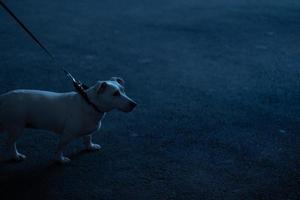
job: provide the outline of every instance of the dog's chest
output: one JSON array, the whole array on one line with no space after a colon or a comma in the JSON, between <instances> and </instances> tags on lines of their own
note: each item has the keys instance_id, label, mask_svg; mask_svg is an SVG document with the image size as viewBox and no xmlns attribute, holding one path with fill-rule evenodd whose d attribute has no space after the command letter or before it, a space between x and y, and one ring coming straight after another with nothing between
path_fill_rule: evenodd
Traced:
<instances>
[{"instance_id":1,"label":"dog's chest","mask_svg":"<svg viewBox=\"0 0 300 200\"><path fill-rule=\"evenodd\" d=\"M89 134L98 130L101 128L101 121L103 118L103 116L99 117L92 117L83 119L81 124L81 128L80 135L82 135Z\"/></svg>"},{"instance_id":2,"label":"dog's chest","mask_svg":"<svg viewBox=\"0 0 300 200\"><path fill-rule=\"evenodd\" d=\"M98 123L90 123L92 122L88 123L84 123L82 129L82 134L88 134L92 132L94 132L100 129L101 125L101 121L96 122Z\"/></svg>"}]
</instances>

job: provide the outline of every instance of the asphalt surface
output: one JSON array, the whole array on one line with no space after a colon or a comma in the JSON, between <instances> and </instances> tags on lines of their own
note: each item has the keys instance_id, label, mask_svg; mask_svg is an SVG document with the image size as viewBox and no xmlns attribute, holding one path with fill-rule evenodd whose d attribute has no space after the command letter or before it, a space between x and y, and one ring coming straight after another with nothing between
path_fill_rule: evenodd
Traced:
<instances>
[{"instance_id":1,"label":"asphalt surface","mask_svg":"<svg viewBox=\"0 0 300 200\"><path fill-rule=\"evenodd\" d=\"M58 140L56 135L41 131L26 130L18 144L20 152L27 154L27 160L21 163L7 162L0 163L0 199L140 199L266 199L295 200L300 198L300 147L300 106L300 35L300 2L289 0L252 1L248 0L212 0L208 2L203 0L133 0L123 1L109 0L71 1L5 0L7 4L38 37L56 57L57 63L52 62L31 40L1 8L0 11L0 77L1 93L18 88L30 88L63 92L72 90L71 84L65 77L60 67L64 67L90 86L98 80L104 80L116 75L125 78L127 94L139 103L135 111L129 114L113 111L104 119L102 130L94 136L94 141L102 145L102 150L94 153L82 152L80 140L69 146L67 153L73 161L65 166L56 165L50 160Z\"/></svg>"}]
</instances>

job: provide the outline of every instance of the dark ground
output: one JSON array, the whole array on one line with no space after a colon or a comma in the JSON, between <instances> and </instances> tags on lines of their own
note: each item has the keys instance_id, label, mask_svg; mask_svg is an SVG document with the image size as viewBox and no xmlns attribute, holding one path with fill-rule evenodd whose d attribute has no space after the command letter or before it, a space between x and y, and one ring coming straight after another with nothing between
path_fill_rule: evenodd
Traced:
<instances>
[{"instance_id":1,"label":"dark ground","mask_svg":"<svg viewBox=\"0 0 300 200\"><path fill-rule=\"evenodd\" d=\"M118 75L126 78L128 94L139 102L137 109L129 114L114 112L108 114L104 121L102 130L95 137L95 142L102 144L102 151L90 154L80 153L80 143L76 142L69 147L68 153L73 160L69 165L61 166L52 163L51 156L57 142L57 136L41 131L27 130L19 142L19 149L29 157L26 161L19 163L0 163L0 199L76 199L239 199L266 199L295 200L300 198L299 186L300 148L300 86L300 2L288 0L283 1L217 0L206 1L202 0L129 0L125 1L105 0L66 0L62 1L6 0L7 4L56 56L60 64L89 84ZM58 91L70 91L72 87L58 66L50 62L48 58L15 23L7 14L0 8L0 78L1 92L19 88L31 88Z\"/></svg>"}]
</instances>

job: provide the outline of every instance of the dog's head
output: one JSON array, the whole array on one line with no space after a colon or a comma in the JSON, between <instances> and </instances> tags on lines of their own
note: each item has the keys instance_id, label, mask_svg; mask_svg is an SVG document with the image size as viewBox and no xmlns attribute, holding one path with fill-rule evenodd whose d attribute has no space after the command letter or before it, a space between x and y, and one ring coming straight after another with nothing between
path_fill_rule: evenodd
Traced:
<instances>
[{"instance_id":1,"label":"dog's head","mask_svg":"<svg viewBox=\"0 0 300 200\"><path fill-rule=\"evenodd\" d=\"M106 81L99 81L96 85L96 94L97 104L101 110L107 112L111 110L116 109L120 110L124 112L130 112L136 107L137 103L127 96L124 88L125 82L122 78L118 77L112 77L110 80Z\"/></svg>"}]
</instances>

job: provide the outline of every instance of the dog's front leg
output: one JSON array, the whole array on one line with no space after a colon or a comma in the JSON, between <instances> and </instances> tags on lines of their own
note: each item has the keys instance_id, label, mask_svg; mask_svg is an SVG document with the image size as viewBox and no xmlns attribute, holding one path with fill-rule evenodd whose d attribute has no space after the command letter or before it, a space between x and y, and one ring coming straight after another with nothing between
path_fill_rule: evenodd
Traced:
<instances>
[{"instance_id":1,"label":"dog's front leg","mask_svg":"<svg viewBox=\"0 0 300 200\"><path fill-rule=\"evenodd\" d=\"M96 144L92 142L92 134L84 136L83 137L83 143L85 147L85 149L91 151L95 151L101 149L101 146L98 144Z\"/></svg>"},{"instance_id":2,"label":"dog's front leg","mask_svg":"<svg viewBox=\"0 0 300 200\"><path fill-rule=\"evenodd\" d=\"M70 158L67 157L63 155L63 152L65 148L74 138L74 137L68 134L63 134L61 137L56 150L55 152L54 159L56 161L65 164L63 163L67 163L71 161Z\"/></svg>"}]
</instances>

